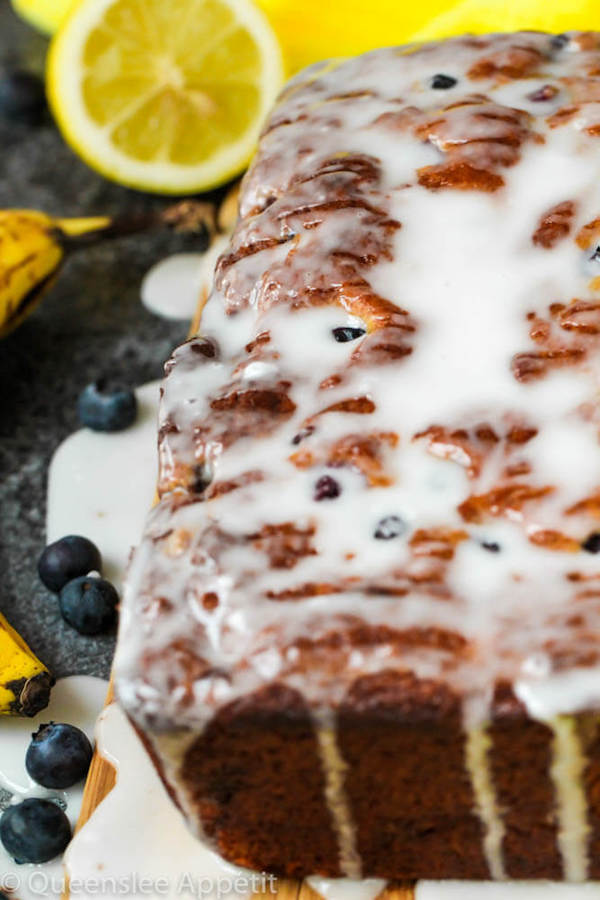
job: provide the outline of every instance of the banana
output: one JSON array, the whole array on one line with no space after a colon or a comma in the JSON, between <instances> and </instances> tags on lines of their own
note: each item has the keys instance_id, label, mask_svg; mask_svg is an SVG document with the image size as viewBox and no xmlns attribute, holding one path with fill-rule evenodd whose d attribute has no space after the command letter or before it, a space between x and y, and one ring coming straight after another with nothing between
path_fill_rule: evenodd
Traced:
<instances>
[{"instance_id":1,"label":"banana","mask_svg":"<svg viewBox=\"0 0 600 900\"><path fill-rule=\"evenodd\" d=\"M35 656L22 638L9 624L0 612L0 715L9 715L34 716L47 706L54 679L42 662Z\"/></svg>"},{"instance_id":2,"label":"banana","mask_svg":"<svg viewBox=\"0 0 600 900\"><path fill-rule=\"evenodd\" d=\"M71 253L102 241L159 227L166 227L178 231L199 232L207 229L210 236L216 228L214 204L192 201L183 201L160 211L119 217L54 218L35 210L0 210L0 338L4 337L18 326L37 305L58 276L65 260Z\"/></svg>"}]
</instances>

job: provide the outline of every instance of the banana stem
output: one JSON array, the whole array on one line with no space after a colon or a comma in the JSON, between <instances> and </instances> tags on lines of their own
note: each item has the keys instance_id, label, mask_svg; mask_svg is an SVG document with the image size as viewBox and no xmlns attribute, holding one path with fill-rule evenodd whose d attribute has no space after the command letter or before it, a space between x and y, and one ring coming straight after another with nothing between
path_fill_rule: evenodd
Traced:
<instances>
[{"instance_id":1,"label":"banana stem","mask_svg":"<svg viewBox=\"0 0 600 900\"><path fill-rule=\"evenodd\" d=\"M183 200L158 211L133 213L115 217L65 218L52 218L36 211L18 210L0 210L0 241L3 251L0 257L0 339L8 334L35 308L50 285L56 280L66 256L104 241L164 228L178 232L208 234L209 240L218 228L215 204L193 200Z\"/></svg>"}]
</instances>

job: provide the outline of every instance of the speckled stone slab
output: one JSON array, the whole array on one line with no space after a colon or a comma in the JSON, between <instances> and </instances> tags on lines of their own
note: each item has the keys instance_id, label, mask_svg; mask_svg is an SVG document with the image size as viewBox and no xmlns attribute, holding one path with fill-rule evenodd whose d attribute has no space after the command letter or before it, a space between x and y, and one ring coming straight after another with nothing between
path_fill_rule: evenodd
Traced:
<instances>
[{"instance_id":1,"label":"speckled stone slab","mask_svg":"<svg viewBox=\"0 0 600 900\"><path fill-rule=\"evenodd\" d=\"M134 386L161 376L163 362L186 334L184 322L169 322L148 313L138 300L141 277L155 261L171 253L203 249L197 237L158 233L105 244L72 258L43 304L19 330L0 343L0 608L57 676L73 674L108 676L114 645L113 637L87 638L79 635L63 623L55 597L47 593L37 577L37 559L44 546L45 501L48 465L54 449L78 426L75 405L80 388L103 373L112 373L122 381ZM37 129L0 121L0 207L30 207L61 215L109 214L165 206L168 201L120 188L92 172L68 149L48 116L47 122ZM17 65L42 72L47 42L15 17L7 0L0 4L0 67Z\"/></svg>"}]
</instances>

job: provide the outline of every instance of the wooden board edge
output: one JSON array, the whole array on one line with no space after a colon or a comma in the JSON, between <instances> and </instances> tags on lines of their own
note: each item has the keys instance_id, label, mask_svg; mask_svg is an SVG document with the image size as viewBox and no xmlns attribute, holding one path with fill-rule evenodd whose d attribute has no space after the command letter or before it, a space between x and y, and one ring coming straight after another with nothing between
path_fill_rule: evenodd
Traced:
<instances>
[{"instance_id":1,"label":"wooden board edge","mask_svg":"<svg viewBox=\"0 0 600 900\"><path fill-rule=\"evenodd\" d=\"M75 830L75 834L87 823L95 810L116 785L116 771L109 761L100 755L96 746L85 785L81 809ZM115 700L113 683L111 678L104 708L108 707Z\"/></svg>"}]
</instances>

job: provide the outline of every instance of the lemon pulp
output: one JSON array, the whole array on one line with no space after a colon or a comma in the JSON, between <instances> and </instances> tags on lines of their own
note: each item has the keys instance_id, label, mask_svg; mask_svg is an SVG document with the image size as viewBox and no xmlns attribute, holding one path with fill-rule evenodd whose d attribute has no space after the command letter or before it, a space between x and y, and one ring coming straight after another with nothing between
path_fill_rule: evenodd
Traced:
<instances>
[{"instance_id":1,"label":"lemon pulp","mask_svg":"<svg viewBox=\"0 0 600 900\"><path fill-rule=\"evenodd\" d=\"M85 0L75 7L52 44L48 67L48 89L52 108L65 137L86 161L112 179L136 187L168 194L204 190L222 182L242 170L251 155L263 119L274 100L283 78L279 45L263 14L247 0Z\"/></svg>"}]
</instances>

